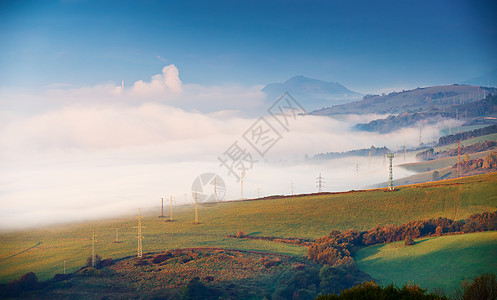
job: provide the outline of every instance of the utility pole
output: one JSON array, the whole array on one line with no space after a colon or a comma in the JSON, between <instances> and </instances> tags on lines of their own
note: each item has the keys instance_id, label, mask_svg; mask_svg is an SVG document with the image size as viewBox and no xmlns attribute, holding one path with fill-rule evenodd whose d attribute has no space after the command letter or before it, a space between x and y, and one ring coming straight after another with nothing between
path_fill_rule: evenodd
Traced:
<instances>
[{"instance_id":1,"label":"utility pole","mask_svg":"<svg viewBox=\"0 0 497 300\"><path fill-rule=\"evenodd\" d=\"M173 196L170 196L170 222L174 221L173 220L173 209L172 205L173 201Z\"/></svg>"},{"instance_id":2,"label":"utility pole","mask_svg":"<svg viewBox=\"0 0 497 300\"><path fill-rule=\"evenodd\" d=\"M198 224L198 216L197 201L197 193L195 190L195 195L194 193L195 197L194 196L195 203L195 220L194 224Z\"/></svg>"},{"instance_id":3,"label":"utility pole","mask_svg":"<svg viewBox=\"0 0 497 300\"><path fill-rule=\"evenodd\" d=\"M291 195L294 195L294 184L292 180L291 183Z\"/></svg>"},{"instance_id":4,"label":"utility pole","mask_svg":"<svg viewBox=\"0 0 497 300\"><path fill-rule=\"evenodd\" d=\"M404 145L404 163L406 160L406 145Z\"/></svg>"},{"instance_id":5,"label":"utility pole","mask_svg":"<svg viewBox=\"0 0 497 300\"><path fill-rule=\"evenodd\" d=\"M136 217L138 220L138 226L133 228L137 228L138 229L137 236L138 241L137 248L137 256L138 258L142 258L142 254L143 250L142 243L143 236L142 235L142 229L147 227L142 227L142 217L140 213L140 208L139 211L138 217Z\"/></svg>"},{"instance_id":6,"label":"utility pole","mask_svg":"<svg viewBox=\"0 0 497 300\"><path fill-rule=\"evenodd\" d=\"M393 184L393 172L392 161L394 157L394 154L392 153L387 154L389 161L389 173L388 190L392 191L393 189L394 191Z\"/></svg>"},{"instance_id":7,"label":"utility pole","mask_svg":"<svg viewBox=\"0 0 497 300\"><path fill-rule=\"evenodd\" d=\"M95 246L97 242L95 233L95 229L93 227L92 240L92 267L94 267L95 269L96 263L96 257Z\"/></svg>"},{"instance_id":8,"label":"utility pole","mask_svg":"<svg viewBox=\"0 0 497 300\"><path fill-rule=\"evenodd\" d=\"M258 196L259 199L260 197L260 190L259 186L257 190Z\"/></svg>"},{"instance_id":9,"label":"utility pole","mask_svg":"<svg viewBox=\"0 0 497 300\"><path fill-rule=\"evenodd\" d=\"M322 179L324 179L321 175L321 173L320 173L316 183L317 183L318 191L320 194L322 191L322 187L323 189L324 180Z\"/></svg>"},{"instance_id":10,"label":"utility pole","mask_svg":"<svg viewBox=\"0 0 497 300\"><path fill-rule=\"evenodd\" d=\"M63 274L66 274L66 260L64 260L63 269Z\"/></svg>"}]
</instances>

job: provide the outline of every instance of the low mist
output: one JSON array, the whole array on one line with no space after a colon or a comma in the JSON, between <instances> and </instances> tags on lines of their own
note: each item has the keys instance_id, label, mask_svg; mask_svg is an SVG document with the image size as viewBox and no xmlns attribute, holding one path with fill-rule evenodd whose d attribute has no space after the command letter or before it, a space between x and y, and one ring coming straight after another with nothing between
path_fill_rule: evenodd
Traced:
<instances>
[{"instance_id":1,"label":"low mist","mask_svg":"<svg viewBox=\"0 0 497 300\"><path fill-rule=\"evenodd\" d=\"M128 88L111 84L81 89L51 89L31 94L1 91L0 132L0 230L5 231L50 224L90 220L134 213L139 208L160 208L160 197L175 196L176 204L192 203L191 185L195 178L201 174L210 172L220 175L226 183L226 201L241 198L241 186L234 174L239 174L240 168L231 173L219 160L234 143L251 156L251 164L247 163L244 178L244 199L292 193L296 194L317 192L316 178L321 174L324 178L324 191L343 191L362 188L388 180L388 167L383 157L353 157L324 161L311 160L316 153L339 152L363 148L386 146L393 150L415 147L419 144L420 127L415 127L384 134L354 131L353 125L380 117L375 115L343 117L339 120L328 117L301 115L291 118L288 128L279 127L266 110L268 101L257 87L209 87L194 85L183 85L174 69L170 68L147 82L136 83ZM262 156L244 139L244 135L260 118L270 121L281 136ZM421 127L423 142L427 143L438 139L439 129L456 124L447 123ZM393 160L395 165L415 160L410 154L405 159L402 153ZM412 174L395 166L394 177L399 178ZM297 99L304 107L306 99Z\"/></svg>"}]
</instances>

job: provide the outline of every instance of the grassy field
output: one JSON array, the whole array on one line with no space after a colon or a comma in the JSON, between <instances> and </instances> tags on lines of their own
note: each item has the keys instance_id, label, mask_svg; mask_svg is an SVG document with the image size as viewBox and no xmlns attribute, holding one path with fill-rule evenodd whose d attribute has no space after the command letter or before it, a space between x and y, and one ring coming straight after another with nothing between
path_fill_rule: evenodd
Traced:
<instances>
[{"instance_id":1,"label":"grassy field","mask_svg":"<svg viewBox=\"0 0 497 300\"><path fill-rule=\"evenodd\" d=\"M376 225L401 224L409 221L442 216L455 219L463 219L474 213L497 210L497 173L412 186L399 187L397 192L385 192L381 190L371 190L364 192L298 196L268 200L233 202L199 206L199 224L193 225L194 212L192 206L175 207L175 222L165 222L154 214L145 214L143 233L145 237L143 241L144 253L187 247L222 247L235 249L256 250L299 256L305 255L306 248L260 240L228 239L223 236L242 230L249 234L288 237L316 238L324 235L333 229L343 230L351 228L366 230ZM64 260L69 272L77 270L91 254L91 232L94 227L98 236L97 253L104 258L119 258L136 254L136 218L125 217L112 220L1 234L0 239L0 282L5 282L33 270L41 280L50 278L56 273L62 273ZM119 228L120 243L113 243L115 228ZM41 244L27 251L21 252L41 242Z\"/></svg>"},{"instance_id":2,"label":"grassy field","mask_svg":"<svg viewBox=\"0 0 497 300\"><path fill-rule=\"evenodd\" d=\"M394 283L401 285L410 281L432 290L442 288L449 296L460 285L460 281L470 279L484 272L495 272L497 268L497 232L478 233L416 239L416 244L408 247L404 246L404 242L398 242L367 247L362 249L355 255L355 259L360 269L368 273L382 284Z\"/></svg>"},{"instance_id":3,"label":"grassy field","mask_svg":"<svg viewBox=\"0 0 497 300\"><path fill-rule=\"evenodd\" d=\"M495 134L491 134L478 137L462 141L461 140L461 145L464 146L468 146L476 143L488 141L493 140L497 140L497 133L493 133ZM436 152L443 151L450 149L456 149L457 147L457 143L453 143L455 144L451 144L438 147L434 147L434 151Z\"/></svg>"},{"instance_id":4,"label":"grassy field","mask_svg":"<svg viewBox=\"0 0 497 300\"><path fill-rule=\"evenodd\" d=\"M443 158L427 161L412 163L403 164L399 165L401 167L407 170L415 172L427 172L445 168L451 167L457 163L459 157L455 156L453 157L449 157ZM476 153L469 154L470 159L475 159L482 158L493 152L497 150L490 150ZM464 156L461 154L461 161L463 160Z\"/></svg>"}]
</instances>

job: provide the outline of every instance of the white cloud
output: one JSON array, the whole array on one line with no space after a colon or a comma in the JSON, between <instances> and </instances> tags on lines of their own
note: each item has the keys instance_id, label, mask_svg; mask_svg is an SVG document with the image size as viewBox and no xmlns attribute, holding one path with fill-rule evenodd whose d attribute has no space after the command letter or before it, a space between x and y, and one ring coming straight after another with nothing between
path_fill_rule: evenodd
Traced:
<instances>
[{"instance_id":1,"label":"white cloud","mask_svg":"<svg viewBox=\"0 0 497 300\"><path fill-rule=\"evenodd\" d=\"M224 177L228 185L228 197L232 199L239 197L239 186L216 159L236 140L259 161L247 172L246 197L255 197L260 187L263 195L288 193L290 180L296 182L296 193L315 192L315 177L321 172L327 179L327 191L354 189L385 180L386 173L379 158L374 161L370 170L365 168L364 159L352 159L315 164L303 162L303 157L321 152L340 151L384 145L394 149L405 144L412 147L418 143L419 128L405 129L385 135L353 131L350 125L370 119L376 116L353 116L341 121L326 117L306 116L293 121L289 133L276 125L284 137L264 157L260 157L241 136L261 116L271 117L266 114L249 115L258 109L264 111L264 96L258 87L227 86L228 87L181 84L175 66L167 66L147 83L139 81L130 88L116 92L121 86L106 84L76 89L55 88L41 93L0 93L0 204L0 229L13 228L58 220L63 221L108 216L120 211L126 212L138 207L153 207L164 194L181 195L189 192L192 180L202 172L215 172ZM134 94L135 88L151 93L138 96ZM425 132L439 131L435 126L424 128ZM361 172L357 173L354 166L361 163Z\"/></svg>"},{"instance_id":2,"label":"white cloud","mask_svg":"<svg viewBox=\"0 0 497 300\"><path fill-rule=\"evenodd\" d=\"M163 68L161 74L157 74L153 76L149 82L145 82L141 80L135 82L132 88L131 93L138 95L160 94L166 92L180 93L182 90L182 82L179 77L179 72L177 68L173 65L168 65Z\"/></svg>"}]
</instances>

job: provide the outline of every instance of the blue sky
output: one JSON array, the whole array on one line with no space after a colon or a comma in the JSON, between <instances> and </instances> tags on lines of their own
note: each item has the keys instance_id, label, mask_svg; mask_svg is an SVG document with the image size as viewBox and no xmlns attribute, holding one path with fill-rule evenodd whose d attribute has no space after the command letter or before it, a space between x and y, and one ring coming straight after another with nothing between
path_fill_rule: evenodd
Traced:
<instances>
[{"instance_id":1,"label":"blue sky","mask_svg":"<svg viewBox=\"0 0 497 300\"><path fill-rule=\"evenodd\" d=\"M0 13L0 87L40 87L52 84L68 84L74 86L92 85L107 82L134 81L148 78L170 64L177 65L183 82L210 85L230 84L251 85L282 81L299 74L320 79L339 82L351 88L364 92L398 86L414 87L428 85L457 83L489 72L497 67L497 26L494 14L497 7L494 1L456 1L452 0L406 1L144 1L68 1L1 1Z\"/></svg>"},{"instance_id":2,"label":"blue sky","mask_svg":"<svg viewBox=\"0 0 497 300\"><path fill-rule=\"evenodd\" d=\"M139 1L0 1L0 170L0 230L51 223L99 218L159 205L161 196L175 195L178 200L191 191L192 181L201 173L212 172L222 175L227 185L227 199L239 199L239 186L217 160L236 141L248 151L253 151L242 137L261 115L266 116L270 99L259 89L267 83L283 81L297 74L337 82L362 93L465 81L495 69L497 65L495 7L488 2L447 0L413 1ZM314 192L318 173L326 178L326 192L358 189L387 180L387 174L381 156L372 160L370 168L368 159L333 160L318 164L306 163L304 155L385 146L397 150L402 145L417 147L421 131L425 143L438 138L441 129L461 125L458 120L443 120L439 124L406 128L387 134L354 131L353 125L387 116L370 114L336 119L309 115L301 117L265 157L253 157L260 162L244 174L244 196L269 195L288 193L291 182L295 182L295 193ZM395 176L407 176L406 172L396 168ZM309 102L303 97L299 101L306 107Z\"/></svg>"}]
</instances>

